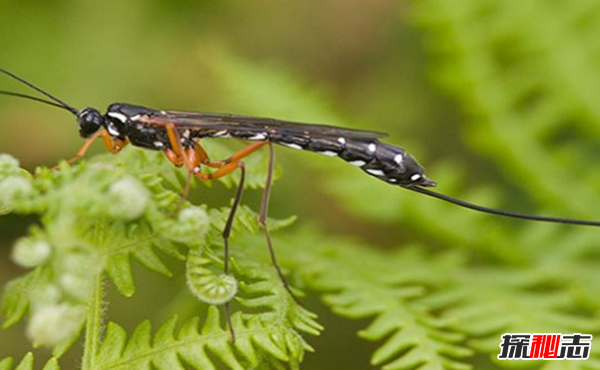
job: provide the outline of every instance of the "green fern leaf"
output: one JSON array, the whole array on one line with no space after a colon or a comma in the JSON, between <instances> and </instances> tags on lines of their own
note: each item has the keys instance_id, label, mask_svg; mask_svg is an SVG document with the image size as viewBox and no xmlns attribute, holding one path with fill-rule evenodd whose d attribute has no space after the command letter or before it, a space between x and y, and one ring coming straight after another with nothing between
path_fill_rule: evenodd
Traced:
<instances>
[{"instance_id":1,"label":"green fern leaf","mask_svg":"<svg viewBox=\"0 0 600 370\"><path fill-rule=\"evenodd\" d=\"M449 368L464 369L470 366L458 360L473 354L471 350L463 347L464 335L451 326L452 322L442 318L436 318L419 300L426 292L424 286L414 285L414 280L429 284L428 275L423 269L423 256L404 252L393 255L380 255L371 248L367 250L350 241L329 238L313 230L302 230L293 236L282 240L277 237L278 255L293 266L294 274L312 289L324 292L324 302L340 315L354 319L365 318L375 318L369 327L359 333L362 338L373 341L383 341L382 345L373 355L371 364L382 366L386 369L415 369L421 367L435 369ZM247 249L243 251L258 256L260 251ZM441 267L454 262L450 260L439 263Z\"/></svg>"},{"instance_id":2,"label":"green fern leaf","mask_svg":"<svg viewBox=\"0 0 600 370\"><path fill-rule=\"evenodd\" d=\"M158 369L183 369L189 366L199 369L215 369L219 367L215 359L232 369L265 368L263 364L273 361L290 362L296 350L285 345L277 337L273 329L255 318L248 320L242 318L242 313L237 313L231 318L237 333L235 346L231 344L229 331L221 327L219 311L212 305L200 331L200 319L193 318L179 325L177 317L173 317L160 328L153 337L149 321L145 321L137 327L128 340L124 329L111 322L108 327L105 339L99 351L95 368L109 369L130 368L144 368L152 366Z\"/></svg>"},{"instance_id":3,"label":"green fern leaf","mask_svg":"<svg viewBox=\"0 0 600 370\"><path fill-rule=\"evenodd\" d=\"M584 0L562 3L529 2L525 4L467 1L450 5L441 0L415 2L415 17L426 33L437 64L432 66L437 81L463 106L470 125L466 127L466 136L474 149L494 162L494 166L504 172L505 178L542 209L552 209L563 216L596 218L600 198L596 192L599 176L594 146L600 138L599 111L596 102L589 99L598 93L598 47L594 26L600 19L600 10L595 2ZM480 351L496 352L499 335L509 331L574 332L599 333L597 290L590 289L590 283L598 280L596 231L577 228L527 225L500 234L501 227L487 227L499 230L495 234L504 235L505 245L483 243L479 249L497 261L503 261L507 268L484 268L458 272L460 284L450 292L446 291L439 303L450 302L449 314L460 318L457 324L475 338L470 343ZM585 367L585 364L567 364L575 368ZM476 237L486 237L473 228ZM491 323L489 317L497 318Z\"/></svg>"},{"instance_id":4,"label":"green fern leaf","mask_svg":"<svg viewBox=\"0 0 600 370\"><path fill-rule=\"evenodd\" d=\"M13 368L13 358L5 358L0 361L0 370L12 370L10 369L19 370L34 370L34 355L30 352L28 352L17 366L18 367ZM57 358L53 357L45 364L42 370L60 370L58 363Z\"/></svg>"},{"instance_id":5,"label":"green fern leaf","mask_svg":"<svg viewBox=\"0 0 600 370\"><path fill-rule=\"evenodd\" d=\"M7 328L19 322L28 312L30 305L30 300L27 292L31 292L37 287L45 285L45 279L41 278L41 269L37 269L32 272L24 276L18 278L8 283L5 289L2 302L2 313L5 317L3 327Z\"/></svg>"},{"instance_id":6,"label":"green fern leaf","mask_svg":"<svg viewBox=\"0 0 600 370\"><path fill-rule=\"evenodd\" d=\"M30 312L32 340L53 347L60 356L79 335L79 329L85 318L80 315L98 287L104 271L123 295L134 295L136 286L130 260L135 259L144 267L167 276L172 274L158 255L158 251L180 259L186 258L178 249L183 245L192 250L201 248L211 255L208 267L213 271L222 271L222 260L216 257L222 244L221 231L230 210L211 210L187 205L175 218L171 215L179 201L176 190L165 187L180 177L169 175L177 170L157 171L148 158L156 154L125 149L120 156L103 156L75 167L64 165L56 172L41 171L36 179L23 178L38 195L33 204L17 195L7 208L24 213L36 212L44 215L43 228L34 230L28 240L39 241L50 247L50 254L39 257L23 255L19 260L37 270L11 284L3 302L8 324L13 324ZM100 368L127 367L136 362L144 366L152 363L169 368L181 358L188 359L193 365L210 367L215 355L230 368L240 368L268 366L281 367L285 363L295 368L301 361L305 351L311 349L300 333L318 334L322 328L315 322L313 314L301 308L291 298L269 263L254 264L250 261L234 262L231 270L243 280L237 305L243 308L232 316L240 353L229 344L230 332L221 327L218 311L213 308L200 329L198 321L185 323L175 339L175 321L167 323L157 334L158 339L153 342L149 322L139 325L128 341L121 327L111 324L99 351L100 357L86 356L84 361L87 365ZM257 214L246 207L240 207L232 236L232 243L241 235L258 232ZM55 325L70 319L73 323L64 336L56 336L59 330L44 331L36 322L50 318ZM274 230L290 223L290 219L282 221L268 220ZM179 351L173 351L173 341L179 343ZM36 294L41 289L55 294ZM149 164L146 168L139 166L140 162ZM127 174L124 168L135 168ZM86 348L86 352L94 351L93 347Z\"/></svg>"}]
</instances>

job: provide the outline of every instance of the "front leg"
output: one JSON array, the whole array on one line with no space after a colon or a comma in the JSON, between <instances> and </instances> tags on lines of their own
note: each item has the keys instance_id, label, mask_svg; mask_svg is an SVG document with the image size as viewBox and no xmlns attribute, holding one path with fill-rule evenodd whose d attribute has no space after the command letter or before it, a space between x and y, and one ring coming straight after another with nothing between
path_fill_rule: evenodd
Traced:
<instances>
[{"instance_id":1,"label":"front leg","mask_svg":"<svg viewBox=\"0 0 600 370\"><path fill-rule=\"evenodd\" d=\"M129 143L128 139L123 140L119 139L112 139L110 135L103 129L94 134L86 140L75 156L71 158L66 161L67 163L72 164L79 160L85 155L89 148L95 140L101 137L103 138L103 141L106 147L110 152L114 154L120 151L123 147ZM52 167L51 166L50 171L54 171L59 168L59 165L56 165Z\"/></svg>"}]
</instances>

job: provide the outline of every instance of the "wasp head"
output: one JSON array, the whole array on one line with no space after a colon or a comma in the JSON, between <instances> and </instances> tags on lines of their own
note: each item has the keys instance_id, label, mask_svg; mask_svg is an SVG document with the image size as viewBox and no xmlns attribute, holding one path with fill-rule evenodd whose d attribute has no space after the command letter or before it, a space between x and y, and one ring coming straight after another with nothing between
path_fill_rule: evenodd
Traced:
<instances>
[{"instance_id":1,"label":"wasp head","mask_svg":"<svg viewBox=\"0 0 600 370\"><path fill-rule=\"evenodd\" d=\"M93 108L87 108L83 109L77 116L77 120L79 125L79 132L81 137L85 138L89 138L105 125L105 117L97 110Z\"/></svg>"}]
</instances>

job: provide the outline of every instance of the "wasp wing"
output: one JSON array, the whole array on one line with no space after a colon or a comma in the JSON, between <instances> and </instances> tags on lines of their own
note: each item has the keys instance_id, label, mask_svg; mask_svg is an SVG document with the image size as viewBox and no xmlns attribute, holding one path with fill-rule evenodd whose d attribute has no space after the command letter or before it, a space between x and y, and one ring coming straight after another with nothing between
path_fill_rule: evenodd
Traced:
<instances>
[{"instance_id":1,"label":"wasp wing","mask_svg":"<svg viewBox=\"0 0 600 370\"><path fill-rule=\"evenodd\" d=\"M151 116L146 119L149 123L163 125L172 124L178 129L205 130L225 130L246 131L250 133L275 133L279 135L323 137L338 137L368 139L375 139L388 136L387 134L378 132L344 128L333 126L308 123L303 123L265 118L237 115L214 113L207 113L172 111L155 111Z\"/></svg>"}]
</instances>

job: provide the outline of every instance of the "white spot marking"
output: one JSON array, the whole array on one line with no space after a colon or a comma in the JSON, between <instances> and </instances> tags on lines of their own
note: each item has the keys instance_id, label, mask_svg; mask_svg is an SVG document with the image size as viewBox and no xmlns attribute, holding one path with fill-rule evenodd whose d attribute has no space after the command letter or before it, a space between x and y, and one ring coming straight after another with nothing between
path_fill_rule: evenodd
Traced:
<instances>
[{"instance_id":1,"label":"white spot marking","mask_svg":"<svg viewBox=\"0 0 600 370\"><path fill-rule=\"evenodd\" d=\"M114 127L115 126L111 124L107 126L107 128L108 132L113 136L119 136L120 134L120 132Z\"/></svg>"},{"instance_id":2,"label":"white spot marking","mask_svg":"<svg viewBox=\"0 0 600 370\"><path fill-rule=\"evenodd\" d=\"M409 178L413 181L416 181L420 179L421 179L421 175L419 174L414 174Z\"/></svg>"},{"instance_id":3,"label":"white spot marking","mask_svg":"<svg viewBox=\"0 0 600 370\"><path fill-rule=\"evenodd\" d=\"M373 175L378 176L385 176L384 172L382 170L374 169L366 169L365 171Z\"/></svg>"},{"instance_id":4,"label":"white spot marking","mask_svg":"<svg viewBox=\"0 0 600 370\"><path fill-rule=\"evenodd\" d=\"M339 137L337 140L340 144L345 145L346 143L346 139L343 137Z\"/></svg>"},{"instance_id":5,"label":"white spot marking","mask_svg":"<svg viewBox=\"0 0 600 370\"><path fill-rule=\"evenodd\" d=\"M394 157L394 161L398 164L401 164L404 158L403 154L398 154Z\"/></svg>"},{"instance_id":6,"label":"white spot marking","mask_svg":"<svg viewBox=\"0 0 600 370\"><path fill-rule=\"evenodd\" d=\"M168 114L167 113L166 111L162 110L159 112L164 115Z\"/></svg>"},{"instance_id":7,"label":"white spot marking","mask_svg":"<svg viewBox=\"0 0 600 370\"><path fill-rule=\"evenodd\" d=\"M259 133L247 138L247 140L265 140L267 138L267 134L265 133Z\"/></svg>"},{"instance_id":8,"label":"white spot marking","mask_svg":"<svg viewBox=\"0 0 600 370\"><path fill-rule=\"evenodd\" d=\"M330 157L335 157L339 154L333 151L321 151L317 153Z\"/></svg>"},{"instance_id":9,"label":"white spot marking","mask_svg":"<svg viewBox=\"0 0 600 370\"><path fill-rule=\"evenodd\" d=\"M183 133L183 135L182 136L187 139L189 139L191 133L189 129L186 129Z\"/></svg>"},{"instance_id":10,"label":"white spot marking","mask_svg":"<svg viewBox=\"0 0 600 370\"><path fill-rule=\"evenodd\" d=\"M159 141L155 141L153 144L156 148L160 148L164 147L164 144L163 143Z\"/></svg>"},{"instance_id":11,"label":"white spot marking","mask_svg":"<svg viewBox=\"0 0 600 370\"><path fill-rule=\"evenodd\" d=\"M138 130L141 130L145 127L141 124L137 124L136 127Z\"/></svg>"},{"instance_id":12,"label":"white spot marking","mask_svg":"<svg viewBox=\"0 0 600 370\"><path fill-rule=\"evenodd\" d=\"M282 145L286 146L290 148L299 150L303 149L302 146L298 145L299 144L289 143L281 142L281 146Z\"/></svg>"},{"instance_id":13,"label":"white spot marking","mask_svg":"<svg viewBox=\"0 0 600 370\"><path fill-rule=\"evenodd\" d=\"M398 181L398 180L394 178L390 178L389 177L388 182L393 183L397 183Z\"/></svg>"},{"instance_id":14,"label":"white spot marking","mask_svg":"<svg viewBox=\"0 0 600 370\"><path fill-rule=\"evenodd\" d=\"M130 117L131 122L132 121L136 121L142 116L140 114Z\"/></svg>"},{"instance_id":15,"label":"white spot marking","mask_svg":"<svg viewBox=\"0 0 600 370\"><path fill-rule=\"evenodd\" d=\"M368 145L368 149L371 153L375 153L377 149L377 147L375 143L371 143Z\"/></svg>"},{"instance_id":16,"label":"white spot marking","mask_svg":"<svg viewBox=\"0 0 600 370\"><path fill-rule=\"evenodd\" d=\"M364 166L367 163L364 161L360 160L356 160L354 161L349 161L349 163L355 166L360 167Z\"/></svg>"},{"instance_id":17,"label":"white spot marking","mask_svg":"<svg viewBox=\"0 0 600 370\"><path fill-rule=\"evenodd\" d=\"M226 135L228 131L226 130L223 130L215 132L212 136L215 137L220 137Z\"/></svg>"},{"instance_id":18,"label":"white spot marking","mask_svg":"<svg viewBox=\"0 0 600 370\"><path fill-rule=\"evenodd\" d=\"M120 113L116 112L109 112L108 114L109 116L117 119L123 123L127 122L127 116L124 115Z\"/></svg>"}]
</instances>

